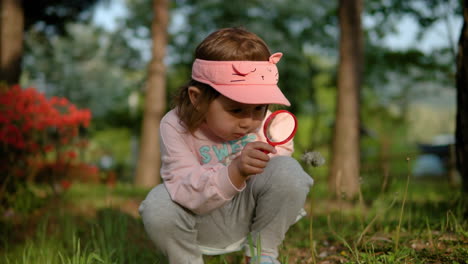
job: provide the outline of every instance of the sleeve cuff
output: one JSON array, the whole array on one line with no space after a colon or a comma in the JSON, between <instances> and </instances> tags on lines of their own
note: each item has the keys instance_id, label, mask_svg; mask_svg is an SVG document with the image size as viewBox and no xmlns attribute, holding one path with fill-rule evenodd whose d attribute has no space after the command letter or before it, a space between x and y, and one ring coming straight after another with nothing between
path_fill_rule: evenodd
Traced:
<instances>
[{"instance_id":1,"label":"sleeve cuff","mask_svg":"<svg viewBox=\"0 0 468 264\"><path fill-rule=\"evenodd\" d=\"M219 177L218 188L219 186L220 195L227 200L228 200L232 199L235 195L244 190L246 186L245 182L243 187L242 185L242 188L237 188L231 181L229 177L228 168L229 167L224 167L220 172Z\"/></svg>"}]
</instances>

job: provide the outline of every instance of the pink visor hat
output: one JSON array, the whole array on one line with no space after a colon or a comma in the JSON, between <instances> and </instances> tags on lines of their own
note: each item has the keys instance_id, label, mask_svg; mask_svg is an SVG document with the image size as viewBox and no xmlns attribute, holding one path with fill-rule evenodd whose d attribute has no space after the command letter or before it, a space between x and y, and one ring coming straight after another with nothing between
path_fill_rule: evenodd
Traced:
<instances>
[{"instance_id":1,"label":"pink visor hat","mask_svg":"<svg viewBox=\"0 0 468 264\"><path fill-rule=\"evenodd\" d=\"M282 57L282 53L276 53L270 56L269 61L212 61L196 59L192 68L192 78L198 81L209 85L223 95L237 102L248 104L278 104L290 106L290 103L277 86L279 75L276 65Z\"/></svg>"}]
</instances>

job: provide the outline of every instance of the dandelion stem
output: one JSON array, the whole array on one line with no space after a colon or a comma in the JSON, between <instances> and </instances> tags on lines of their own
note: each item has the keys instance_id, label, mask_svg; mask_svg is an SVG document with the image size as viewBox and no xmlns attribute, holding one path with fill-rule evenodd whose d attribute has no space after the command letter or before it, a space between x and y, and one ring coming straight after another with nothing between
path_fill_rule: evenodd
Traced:
<instances>
[{"instance_id":1,"label":"dandelion stem","mask_svg":"<svg viewBox=\"0 0 468 264\"><path fill-rule=\"evenodd\" d=\"M408 168L407 179L404 194L401 208L399 217L399 221L396 232L395 241L395 250L398 250L399 246L400 234L401 225L403 217L405 205L406 202L408 189L409 183L410 178L409 165L410 158L408 157L406 158L407 162L407 170Z\"/></svg>"}]
</instances>

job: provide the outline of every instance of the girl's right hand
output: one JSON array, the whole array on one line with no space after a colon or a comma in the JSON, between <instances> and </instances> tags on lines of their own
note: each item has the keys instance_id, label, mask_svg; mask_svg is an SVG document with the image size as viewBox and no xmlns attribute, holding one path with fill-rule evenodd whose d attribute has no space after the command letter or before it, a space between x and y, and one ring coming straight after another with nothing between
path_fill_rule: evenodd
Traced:
<instances>
[{"instance_id":1,"label":"girl's right hand","mask_svg":"<svg viewBox=\"0 0 468 264\"><path fill-rule=\"evenodd\" d=\"M229 169L230 175L232 171L232 173L237 174L242 177L246 180L249 176L262 173L267 164L270 159L267 153L276 153L276 149L272 146L264 142L256 141L258 142L251 142L246 145L241 152L241 154L235 159L231 162Z\"/></svg>"}]
</instances>

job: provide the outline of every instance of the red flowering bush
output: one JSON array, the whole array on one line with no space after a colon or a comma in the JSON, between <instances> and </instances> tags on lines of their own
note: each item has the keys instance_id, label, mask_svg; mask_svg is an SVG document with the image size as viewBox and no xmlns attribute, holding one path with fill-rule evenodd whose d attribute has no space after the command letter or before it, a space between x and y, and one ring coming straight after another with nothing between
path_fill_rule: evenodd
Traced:
<instances>
[{"instance_id":1,"label":"red flowering bush","mask_svg":"<svg viewBox=\"0 0 468 264\"><path fill-rule=\"evenodd\" d=\"M59 164L60 170L64 170L61 166L69 161L77 158L76 149L82 148L85 144L79 135L80 131L90 125L91 113L88 109L79 109L65 98L56 97L46 98L44 94L33 88L22 89L19 85L11 87L0 87L0 193L11 188L11 184L19 179L32 175L42 166L47 163ZM51 159L50 155L56 157Z\"/></svg>"},{"instance_id":2,"label":"red flowering bush","mask_svg":"<svg viewBox=\"0 0 468 264\"><path fill-rule=\"evenodd\" d=\"M60 139L60 143L65 144L69 143L74 138L78 136L78 130L80 126L88 127L91 117L91 112L88 110L79 110L65 98L54 97L47 99L44 95L33 88L22 89L18 86L13 86L8 90L0 94L0 142L9 148L34 153L51 146L46 145L43 138L46 132L55 132Z\"/></svg>"}]
</instances>

